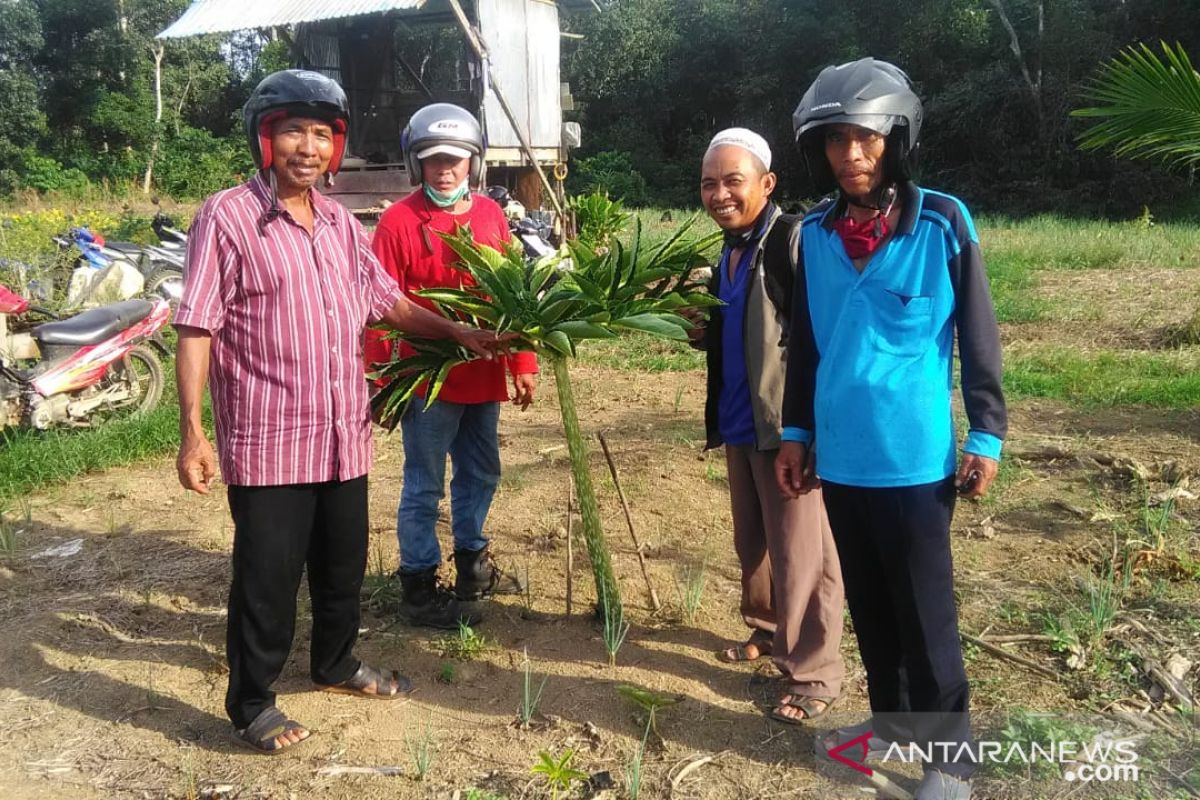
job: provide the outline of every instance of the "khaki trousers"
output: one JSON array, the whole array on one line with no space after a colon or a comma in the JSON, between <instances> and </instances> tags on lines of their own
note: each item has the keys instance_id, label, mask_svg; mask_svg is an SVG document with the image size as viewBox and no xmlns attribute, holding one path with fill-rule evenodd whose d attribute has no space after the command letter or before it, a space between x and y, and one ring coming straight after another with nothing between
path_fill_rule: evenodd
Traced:
<instances>
[{"instance_id":1,"label":"khaki trousers","mask_svg":"<svg viewBox=\"0 0 1200 800\"><path fill-rule=\"evenodd\" d=\"M741 612L748 627L773 634L773 661L786 678L799 690L816 697L834 698L840 695L845 668L839 651L843 626L843 587L839 561L820 490L793 500L782 497L774 480L774 460L778 450L758 452L754 446L725 446L735 546L742 572Z\"/></svg>"}]
</instances>

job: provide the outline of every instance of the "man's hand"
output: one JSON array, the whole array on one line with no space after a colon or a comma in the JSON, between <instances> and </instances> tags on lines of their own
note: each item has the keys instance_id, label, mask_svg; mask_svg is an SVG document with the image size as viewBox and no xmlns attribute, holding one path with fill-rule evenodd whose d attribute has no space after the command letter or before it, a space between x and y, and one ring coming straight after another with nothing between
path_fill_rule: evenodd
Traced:
<instances>
[{"instance_id":1,"label":"man's hand","mask_svg":"<svg viewBox=\"0 0 1200 800\"><path fill-rule=\"evenodd\" d=\"M775 475L779 490L786 498L795 499L820 487L820 482L815 473L815 459L811 457L810 448L803 443L786 441L782 443L775 461Z\"/></svg>"},{"instance_id":2,"label":"man's hand","mask_svg":"<svg viewBox=\"0 0 1200 800\"><path fill-rule=\"evenodd\" d=\"M983 497L994 480L998 472L998 462L990 458L970 453L964 453L955 478L955 486L960 495L967 499L977 499Z\"/></svg>"},{"instance_id":3,"label":"man's hand","mask_svg":"<svg viewBox=\"0 0 1200 800\"><path fill-rule=\"evenodd\" d=\"M687 334L690 344L697 346L701 344L706 333L707 313L699 308L689 308L680 309L678 313L694 325L691 329L687 330Z\"/></svg>"},{"instance_id":4,"label":"man's hand","mask_svg":"<svg viewBox=\"0 0 1200 800\"><path fill-rule=\"evenodd\" d=\"M210 483L216 473L216 459L214 450L208 440L202 436L188 436L183 440L177 459L177 471L181 485L186 489L205 495L210 492Z\"/></svg>"},{"instance_id":5,"label":"man's hand","mask_svg":"<svg viewBox=\"0 0 1200 800\"><path fill-rule=\"evenodd\" d=\"M514 394L512 400L513 404L518 406L524 412L533 401L536 384L536 376L532 373L523 373L512 375Z\"/></svg>"},{"instance_id":6,"label":"man's hand","mask_svg":"<svg viewBox=\"0 0 1200 800\"><path fill-rule=\"evenodd\" d=\"M491 360L499 354L508 354L508 342L516 338L518 334L512 332L501 334L491 331L486 331L459 323L456 327L453 338L459 344L484 359Z\"/></svg>"}]
</instances>

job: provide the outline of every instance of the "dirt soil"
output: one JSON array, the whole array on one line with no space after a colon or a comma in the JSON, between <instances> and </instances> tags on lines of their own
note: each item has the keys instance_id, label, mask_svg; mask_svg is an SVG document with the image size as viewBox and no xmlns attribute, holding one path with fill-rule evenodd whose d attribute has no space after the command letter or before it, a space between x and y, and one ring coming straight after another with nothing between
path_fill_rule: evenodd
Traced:
<instances>
[{"instance_id":1,"label":"dirt soil","mask_svg":"<svg viewBox=\"0 0 1200 800\"><path fill-rule=\"evenodd\" d=\"M833 788L814 767L813 729L772 723L754 703L754 675L770 676L770 666L718 664L713 652L743 638L723 456L701 453L703 382L700 372L644 374L576 366L575 389L585 430L606 429L664 611L653 614L620 508L598 446L592 456L606 528L633 629L610 669L593 612L594 590L583 547L575 546L574 613L566 614L566 509L569 474L551 376L544 376L537 405L524 414L507 408L501 422L504 475L488 524L499 561L531 583L529 595L487 603L483 651L467 662L448 658L437 635L407 628L385 612L366 614L359 654L374 664L402 669L419 687L410 702L391 704L313 692L307 677L308 606L302 599L296 644L278 685L282 709L314 730L313 740L280 758L265 758L234 746L223 710L225 605L232 530L222 490L203 498L182 492L169 457L88 477L29 498L28 520L17 520L20 549L0 570L0 664L0 796L7 798L465 798L551 796L530 769L541 752L575 751L574 765L593 776L608 772L616 798L644 727L643 716L615 690L627 682L685 698L660 714L646 751L642 798L861 797L857 787ZM1129 470L1142 469L1153 493L1200 468L1200 412L1143 411L1079 412L1048 402L1020 402L1012 408L1010 456L994 499L958 509L953 534L963 631L974 635L1043 634L1040 614L1087 602L1077 586L1099 572L1120 520L1140 520L1143 500ZM1097 711L1113 702L1151 696L1152 684L1131 659L1126 668L1071 670L1049 643L1036 641L1003 647L1050 671L1048 676L968 646L974 708L982 713L1012 710ZM1146 648L1160 658L1200 651L1200 591L1168 561L1148 559L1135 576L1123 619L1110 634L1125 649ZM381 437L371 487L371 589L396 566L394 512L400 486L401 444L398 434ZM864 682L849 621L843 649L851 673L834 722L858 721L866 709ZM526 731L514 725L522 693L521 660L527 651L537 684L546 679L537 721ZM702 604L691 624L682 622L682 569L702 565L706 576ZM1180 500L1172 526L1195 555L1197 502ZM1033 797L1025 790L980 782L976 797ZM422 781L414 765L423 740L433 759ZM43 555L48 547L80 542L74 555ZM1094 460L1095 453L1119 456L1115 464ZM448 553L449 531L445 518L439 530ZM587 791L603 795L605 775Z\"/></svg>"}]
</instances>

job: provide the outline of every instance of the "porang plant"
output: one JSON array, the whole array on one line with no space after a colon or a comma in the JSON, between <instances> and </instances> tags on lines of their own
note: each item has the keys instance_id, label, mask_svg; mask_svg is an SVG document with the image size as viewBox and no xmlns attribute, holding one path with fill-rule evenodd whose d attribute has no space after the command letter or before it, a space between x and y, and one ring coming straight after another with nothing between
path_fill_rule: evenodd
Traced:
<instances>
[{"instance_id":1,"label":"porang plant","mask_svg":"<svg viewBox=\"0 0 1200 800\"><path fill-rule=\"evenodd\" d=\"M614 338L624 331L637 331L684 342L692 325L680 312L717 305L718 301L703 291L694 270L704 265L720 234L689 236L697 217L693 217L658 245L644 243L640 223L636 224L627 244L614 237L602 247L583 241L570 242L555 254L529 261L517 245L500 250L474 243L468 227L442 237L459 257L464 277L462 288L438 288L419 291L444 314L512 337L509 345L513 351L533 351L550 364L555 376L561 416L582 516L582 526L599 598L607 598L602 611L607 615L621 607L619 588L614 577L588 464L588 448L580 427L568 366L581 341ZM387 427L394 428L414 395L424 387L427 399L436 398L450 370L473 356L450 341L405 338L413 349L382 366L376 374L388 381L373 399L374 410Z\"/></svg>"}]
</instances>

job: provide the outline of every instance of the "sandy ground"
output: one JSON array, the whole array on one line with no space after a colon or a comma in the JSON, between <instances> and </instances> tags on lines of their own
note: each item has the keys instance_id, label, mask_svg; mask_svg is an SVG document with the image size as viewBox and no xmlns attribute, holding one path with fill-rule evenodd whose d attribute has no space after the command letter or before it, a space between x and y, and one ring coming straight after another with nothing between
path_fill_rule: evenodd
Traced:
<instances>
[{"instance_id":1,"label":"sandy ground","mask_svg":"<svg viewBox=\"0 0 1200 800\"><path fill-rule=\"evenodd\" d=\"M584 550L577 545L573 615L565 609L567 463L550 375L528 413L506 409L501 422L505 474L490 517L490 533L500 562L531 582L529 595L490 602L479 630L488 644L472 661L448 659L436 634L406 628L385 611L366 614L359 653L373 663L402 669L419 687L410 702L391 704L312 692L307 677L308 604L302 600L296 646L279 684L281 707L314 730L312 742L274 760L235 747L224 714L224 611L232 530L222 491L205 498L183 494L168 458L92 476L30 498L28 520L17 521L21 549L0 571L0 665L0 796L7 798L421 798L549 797L530 770L540 752L575 751L575 765L591 775L607 772L617 786L604 796L628 796L620 786L645 724L640 712L617 694L616 686L628 682L686 698L661 714L646 753L642 798L862 797L858 787L826 781L812 754L813 729L771 723L753 701L771 668L720 664L712 653L742 636L723 457L701 453L703 382L699 372L642 374L577 366L574 385L586 431L606 429L664 611L652 614L625 523L598 447L591 454L606 526L633 629L611 669L591 609L595 596ZM1200 464L1200 414L1156 411L1076 412L1055 404L1021 402L1013 406L1010 450L1030 457L1010 460L993 500L959 508L953 535L963 631L973 634L1043 633L1039 614L1083 602L1079 584L1099 571L1117 524L1139 518L1142 496L1121 465L1046 455L1045 448L1116 455L1144 467L1152 491L1165 489L1174 469L1192 473ZM1152 688L1144 675L1071 670L1047 642L1007 646L1052 674L1051 678L973 647L967 650L975 707L982 715L1012 710L1094 711ZM1160 561L1146 562L1133 581L1120 641L1166 655L1200 651L1200 595L1192 579ZM368 572L384 575L395 568L394 508L400 487L401 447L398 435L382 436L371 486L372 553ZM851 673L834 722L858 721L867 705L849 621L843 648ZM537 721L528 731L515 727L526 651L537 683L546 678ZM681 621L682 569L704 565L703 603L691 623ZM1173 529L1196 554L1196 506L1181 502ZM1034 797L1021 781L980 782L977 797ZM48 547L81 539L78 554L38 558ZM423 741L433 757L423 780L414 765ZM344 768L394 767L399 774L338 772ZM673 783L686 765L710 758Z\"/></svg>"}]
</instances>

